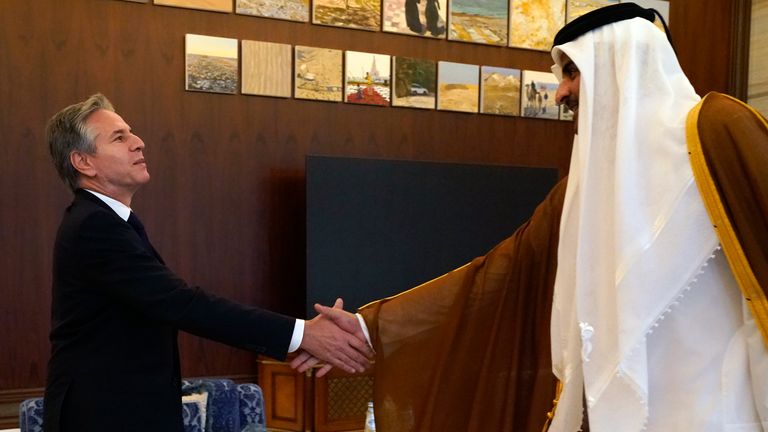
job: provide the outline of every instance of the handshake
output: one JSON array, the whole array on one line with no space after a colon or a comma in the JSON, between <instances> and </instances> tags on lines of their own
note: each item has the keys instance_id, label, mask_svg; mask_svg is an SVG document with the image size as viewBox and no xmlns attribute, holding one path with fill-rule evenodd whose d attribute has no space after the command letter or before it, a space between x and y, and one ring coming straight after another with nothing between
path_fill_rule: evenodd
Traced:
<instances>
[{"instance_id":1,"label":"handshake","mask_svg":"<svg viewBox=\"0 0 768 432\"><path fill-rule=\"evenodd\" d=\"M343 310L343 300L339 297L332 308L318 304L314 306L318 314L315 318L306 321L299 354L291 363L291 367L299 372L303 372L323 361L327 363L317 372L316 376L322 377L335 366L349 373L361 373L369 369L371 360L375 354L363 329L364 324L360 321L356 315Z\"/></svg>"}]
</instances>

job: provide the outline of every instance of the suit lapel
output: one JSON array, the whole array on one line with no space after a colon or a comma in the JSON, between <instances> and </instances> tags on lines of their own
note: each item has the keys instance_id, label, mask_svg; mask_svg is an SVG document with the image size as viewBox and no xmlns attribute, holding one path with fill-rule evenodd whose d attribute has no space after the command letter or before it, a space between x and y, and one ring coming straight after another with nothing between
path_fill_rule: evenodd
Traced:
<instances>
[{"instance_id":1,"label":"suit lapel","mask_svg":"<svg viewBox=\"0 0 768 432\"><path fill-rule=\"evenodd\" d=\"M134 232L136 231L128 222L124 220L107 204L97 196L83 189L77 189L75 192L75 199L73 203L74 204L79 201L86 201L95 204L108 211L123 223L130 227ZM165 262L150 242L148 238L144 239L137 231L137 234L142 241L142 243L148 251L152 253L163 265Z\"/></svg>"}]
</instances>

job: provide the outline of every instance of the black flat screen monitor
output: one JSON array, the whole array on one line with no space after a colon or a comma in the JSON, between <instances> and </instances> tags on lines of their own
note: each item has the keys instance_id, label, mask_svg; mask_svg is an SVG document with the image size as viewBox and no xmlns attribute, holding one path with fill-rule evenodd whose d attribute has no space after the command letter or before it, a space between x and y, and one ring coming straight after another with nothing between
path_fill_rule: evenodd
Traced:
<instances>
[{"instance_id":1,"label":"black flat screen monitor","mask_svg":"<svg viewBox=\"0 0 768 432\"><path fill-rule=\"evenodd\" d=\"M353 310L371 301L396 294L446 273L485 253L511 234L526 220L558 180L557 169L394 160L384 160L315 156L308 156L306 160L307 212L307 317L315 316L313 303L332 305L336 297L343 297L346 310Z\"/></svg>"}]
</instances>

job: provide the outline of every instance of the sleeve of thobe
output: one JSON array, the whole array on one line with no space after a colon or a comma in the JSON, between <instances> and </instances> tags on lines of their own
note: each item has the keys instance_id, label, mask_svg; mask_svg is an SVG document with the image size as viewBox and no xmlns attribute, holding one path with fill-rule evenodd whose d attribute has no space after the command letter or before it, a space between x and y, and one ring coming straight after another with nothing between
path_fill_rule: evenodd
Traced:
<instances>
[{"instance_id":1,"label":"sleeve of thobe","mask_svg":"<svg viewBox=\"0 0 768 432\"><path fill-rule=\"evenodd\" d=\"M374 396L377 426L386 431L481 430L512 431L540 430L554 395L555 382L551 372L549 344L549 327L551 300L555 272L560 216L565 187L565 180L559 183L526 223L486 255L436 279L401 294L366 305L359 311L366 321L376 353Z\"/></svg>"}]
</instances>

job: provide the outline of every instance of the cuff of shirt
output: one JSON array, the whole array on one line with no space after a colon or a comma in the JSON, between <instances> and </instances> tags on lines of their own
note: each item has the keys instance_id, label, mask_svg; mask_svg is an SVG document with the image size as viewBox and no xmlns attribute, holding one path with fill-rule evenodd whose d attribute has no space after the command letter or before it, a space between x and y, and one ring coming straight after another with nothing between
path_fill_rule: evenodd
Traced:
<instances>
[{"instance_id":1,"label":"cuff of shirt","mask_svg":"<svg viewBox=\"0 0 768 432\"><path fill-rule=\"evenodd\" d=\"M360 324L365 337L369 345L369 346L373 347L369 333L367 326L361 314L357 313L356 312L356 317L357 317Z\"/></svg>"},{"instance_id":2,"label":"cuff of shirt","mask_svg":"<svg viewBox=\"0 0 768 432\"><path fill-rule=\"evenodd\" d=\"M297 350L300 346L303 339L303 335L304 331L305 321L301 319L296 319L296 320L291 340L290 345L289 343L288 353L291 353Z\"/></svg>"}]
</instances>

